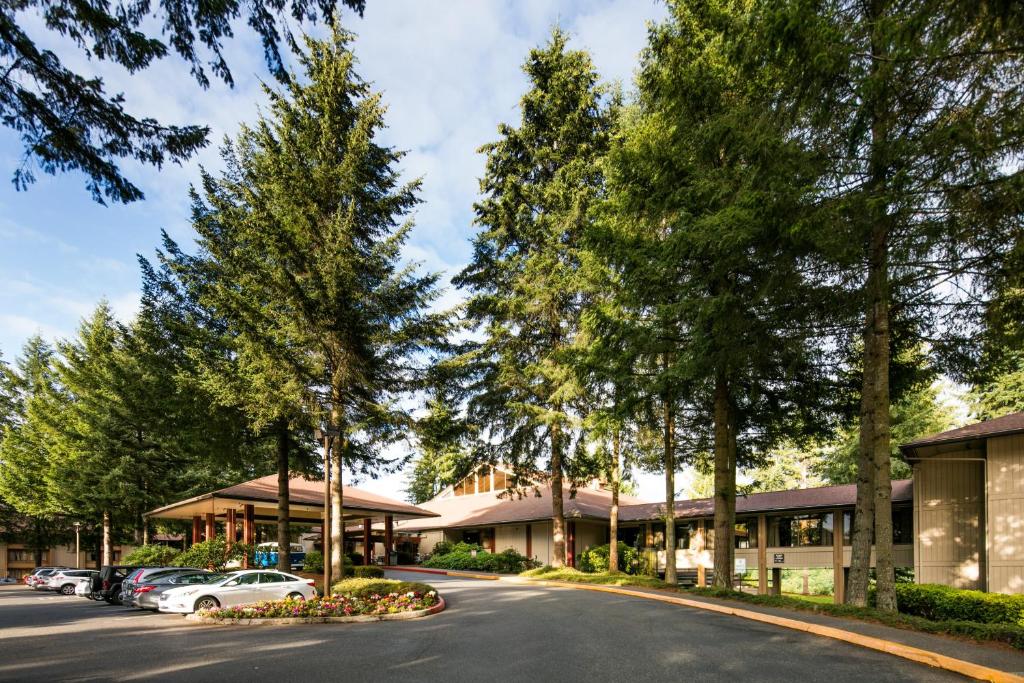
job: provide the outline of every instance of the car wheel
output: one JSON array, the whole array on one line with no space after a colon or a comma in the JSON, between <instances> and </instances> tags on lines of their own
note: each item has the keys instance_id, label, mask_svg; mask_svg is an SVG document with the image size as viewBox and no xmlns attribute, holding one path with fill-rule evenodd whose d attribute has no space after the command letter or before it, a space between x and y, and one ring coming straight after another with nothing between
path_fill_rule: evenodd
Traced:
<instances>
[{"instance_id":1,"label":"car wheel","mask_svg":"<svg viewBox=\"0 0 1024 683\"><path fill-rule=\"evenodd\" d=\"M75 586L72 584L66 584L60 588L60 593L66 596L70 596L75 594Z\"/></svg>"},{"instance_id":2,"label":"car wheel","mask_svg":"<svg viewBox=\"0 0 1024 683\"><path fill-rule=\"evenodd\" d=\"M303 601L305 600L305 596L298 592L294 592L287 595L288 599Z\"/></svg>"},{"instance_id":3,"label":"car wheel","mask_svg":"<svg viewBox=\"0 0 1024 683\"><path fill-rule=\"evenodd\" d=\"M215 598L208 595L197 600L194 607L195 611L214 609L220 607L220 602Z\"/></svg>"}]
</instances>

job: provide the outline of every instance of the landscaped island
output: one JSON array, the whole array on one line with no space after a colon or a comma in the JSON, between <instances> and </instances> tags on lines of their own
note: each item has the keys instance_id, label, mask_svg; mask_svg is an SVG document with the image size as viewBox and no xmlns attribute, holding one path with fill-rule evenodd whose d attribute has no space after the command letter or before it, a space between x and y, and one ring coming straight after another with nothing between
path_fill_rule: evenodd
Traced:
<instances>
[{"instance_id":1,"label":"landscaped island","mask_svg":"<svg viewBox=\"0 0 1024 683\"><path fill-rule=\"evenodd\" d=\"M384 579L367 579L355 578L334 584L331 595L307 600L288 599L200 611L197 616L202 619L214 619L226 621L246 621L272 619L306 620L335 619L350 617L383 617L391 615L426 613L442 604L442 600L436 590L427 584Z\"/></svg>"}]
</instances>

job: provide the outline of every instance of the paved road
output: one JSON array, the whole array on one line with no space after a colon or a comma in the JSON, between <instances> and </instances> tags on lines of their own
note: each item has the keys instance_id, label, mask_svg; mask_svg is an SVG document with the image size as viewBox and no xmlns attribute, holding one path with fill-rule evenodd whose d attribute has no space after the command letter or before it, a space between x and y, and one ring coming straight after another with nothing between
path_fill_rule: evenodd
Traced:
<instances>
[{"instance_id":1,"label":"paved road","mask_svg":"<svg viewBox=\"0 0 1024 683\"><path fill-rule=\"evenodd\" d=\"M431 581L450 604L444 613L421 620L364 624L243 627L191 625L179 616L151 614L76 598L34 593L20 587L0 587L0 681L178 680L183 681L274 681L307 683L317 681L570 681L632 683L643 681L864 681L924 681L961 680L951 674L826 639L721 615L603 593L407 574L400 578Z\"/></svg>"}]
</instances>

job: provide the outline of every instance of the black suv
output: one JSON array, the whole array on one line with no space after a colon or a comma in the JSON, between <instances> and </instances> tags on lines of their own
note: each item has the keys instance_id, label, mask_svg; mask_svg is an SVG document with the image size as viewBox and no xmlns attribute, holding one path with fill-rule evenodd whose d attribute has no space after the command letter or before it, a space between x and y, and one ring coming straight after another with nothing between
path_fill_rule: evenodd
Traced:
<instances>
[{"instance_id":1,"label":"black suv","mask_svg":"<svg viewBox=\"0 0 1024 683\"><path fill-rule=\"evenodd\" d=\"M121 604L119 598L122 587L122 583L126 577L140 567L134 566L112 566L108 565L102 567L98 574L93 579L92 591L95 598L99 600L104 600L110 604Z\"/></svg>"}]
</instances>

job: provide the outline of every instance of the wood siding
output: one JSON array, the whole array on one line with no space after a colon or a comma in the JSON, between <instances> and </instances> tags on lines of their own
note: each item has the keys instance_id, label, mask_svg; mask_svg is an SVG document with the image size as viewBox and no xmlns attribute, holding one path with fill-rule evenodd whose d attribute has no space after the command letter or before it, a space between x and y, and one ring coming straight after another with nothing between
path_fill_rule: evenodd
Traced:
<instances>
[{"instance_id":1,"label":"wood siding","mask_svg":"<svg viewBox=\"0 0 1024 683\"><path fill-rule=\"evenodd\" d=\"M987 537L988 543L988 591L1004 593L1024 593L1024 435L1010 435L988 439L987 443L988 511Z\"/></svg>"},{"instance_id":2,"label":"wood siding","mask_svg":"<svg viewBox=\"0 0 1024 683\"><path fill-rule=\"evenodd\" d=\"M914 531L915 581L919 583L936 583L971 589L984 589L984 524L984 469L981 462L953 459L979 457L979 451L966 451L949 453L919 462L914 469Z\"/></svg>"}]
</instances>

